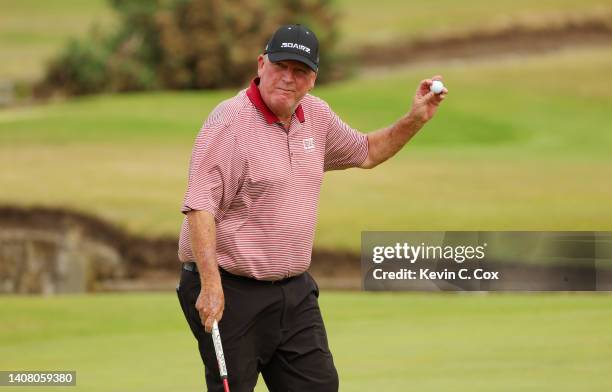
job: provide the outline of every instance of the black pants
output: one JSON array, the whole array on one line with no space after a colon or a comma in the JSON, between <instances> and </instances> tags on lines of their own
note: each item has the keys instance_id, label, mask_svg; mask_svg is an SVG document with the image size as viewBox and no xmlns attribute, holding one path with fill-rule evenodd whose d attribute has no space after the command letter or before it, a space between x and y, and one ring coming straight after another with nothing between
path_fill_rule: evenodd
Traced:
<instances>
[{"instance_id":1,"label":"black pants","mask_svg":"<svg viewBox=\"0 0 612 392\"><path fill-rule=\"evenodd\" d=\"M221 277L225 300L225 310L219 325L228 373L228 381L232 392L253 392L260 371L270 392L317 392L338 391L338 377L328 345L326 333L318 304L319 290L313 278L307 273L275 283L259 281L234 275L221 270ZM199 351L204 364L207 388L212 392L223 391L211 335L205 332L195 305L201 288L198 272L183 270L177 291L182 310L193 333L198 342Z\"/></svg>"}]
</instances>

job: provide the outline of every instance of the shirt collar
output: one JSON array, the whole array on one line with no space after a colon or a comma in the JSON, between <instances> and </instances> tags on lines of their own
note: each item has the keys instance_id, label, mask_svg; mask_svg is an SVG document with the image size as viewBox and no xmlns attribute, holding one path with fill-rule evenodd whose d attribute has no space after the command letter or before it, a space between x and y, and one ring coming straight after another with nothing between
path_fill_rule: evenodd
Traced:
<instances>
[{"instance_id":1,"label":"shirt collar","mask_svg":"<svg viewBox=\"0 0 612 392\"><path fill-rule=\"evenodd\" d=\"M276 123L280 122L279 118L269 109L263 100L260 93L258 86L260 80L259 76L251 81L250 85L246 92L247 95L254 106L263 114L265 119L268 124ZM301 123L305 122L304 112L301 104L299 104L295 110L295 114L297 118Z\"/></svg>"}]
</instances>

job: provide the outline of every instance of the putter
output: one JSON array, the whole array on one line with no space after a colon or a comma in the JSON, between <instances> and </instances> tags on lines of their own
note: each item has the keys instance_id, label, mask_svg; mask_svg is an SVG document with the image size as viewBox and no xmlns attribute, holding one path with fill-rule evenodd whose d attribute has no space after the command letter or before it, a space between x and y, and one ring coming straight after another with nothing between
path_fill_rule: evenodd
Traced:
<instances>
[{"instance_id":1,"label":"putter","mask_svg":"<svg viewBox=\"0 0 612 392\"><path fill-rule=\"evenodd\" d=\"M219 368L220 376L223 382L225 392L230 392L228 381L228 376L222 345L219 331L218 324L216 320L214 320L212 331L212 337L217 360Z\"/></svg>"}]
</instances>

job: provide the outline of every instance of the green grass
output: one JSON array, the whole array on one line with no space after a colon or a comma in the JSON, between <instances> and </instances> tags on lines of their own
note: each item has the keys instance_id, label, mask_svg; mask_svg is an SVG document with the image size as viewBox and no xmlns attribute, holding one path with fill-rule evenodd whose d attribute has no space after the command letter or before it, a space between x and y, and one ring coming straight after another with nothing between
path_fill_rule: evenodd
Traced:
<instances>
[{"instance_id":1,"label":"green grass","mask_svg":"<svg viewBox=\"0 0 612 392\"><path fill-rule=\"evenodd\" d=\"M382 294L323 292L320 301L343 391L362 391L379 390L383 384L387 391L522 391L545 392L576 391L603 392L612 389L612 338L608 327L612 323L611 296L603 294L510 294L468 295L446 294ZM7 370L36 370L61 369L77 371L78 387L53 389L59 391L136 391L202 390L203 381L202 369L195 341L184 320L174 294L108 294L50 297L0 297L0 368ZM28 389L4 387L6 391L24 391ZM261 380L257 391L266 391Z\"/></svg>"},{"instance_id":2,"label":"green grass","mask_svg":"<svg viewBox=\"0 0 612 392\"><path fill-rule=\"evenodd\" d=\"M0 0L0 46L2 50L2 61L0 65L0 80L6 79L15 80L31 80L41 76L46 62L63 47L68 38L82 36L95 24L102 26L110 27L114 20L114 14L107 4L107 0L58 0L50 2L39 0Z\"/></svg>"},{"instance_id":3,"label":"green grass","mask_svg":"<svg viewBox=\"0 0 612 392\"><path fill-rule=\"evenodd\" d=\"M548 0L535 2L530 0L500 0L496 1L474 0L458 2L450 0L424 1L389 0L372 1L366 0L338 0L338 6L342 16L341 23L341 30L345 44L352 46L359 46L365 43L388 43L398 39L402 40L441 34L459 33L471 30L496 29L509 25L541 26L581 16L594 16L612 12L612 7L609 1L603 0L578 1L574 0Z\"/></svg>"},{"instance_id":4,"label":"green grass","mask_svg":"<svg viewBox=\"0 0 612 392\"><path fill-rule=\"evenodd\" d=\"M612 230L612 157L609 152L612 141L610 75L612 56L608 51L594 49L479 63L454 63L438 67L422 67L369 74L341 84L315 89L349 123L365 132L391 123L407 109L419 78L441 72L451 92L436 118L395 158L372 171L354 170L328 173L323 187L315 246L358 250L361 230ZM91 97L46 105L0 111L0 180L0 203L10 204L60 206L90 212L117 223L133 232L176 235L183 215L178 212L185 187L191 146L203 119L219 101L234 94L233 90L210 93L165 93Z\"/></svg>"},{"instance_id":5,"label":"green grass","mask_svg":"<svg viewBox=\"0 0 612 392\"><path fill-rule=\"evenodd\" d=\"M434 2L395 0L370 1L364 0L339 0L335 5L341 16L340 20L341 46L346 48L371 43L389 43L396 39L404 40L417 37L487 28L496 28L510 24L541 25L584 15L600 15L612 12L612 7L608 0L549 0L536 2L527 0L504 0L500 1L470 0L459 3L449 0L439 0ZM94 23L104 28L111 28L115 20L115 15L105 0L55 0L51 3L40 0L26 0L20 1L0 0L0 45L3 55L0 65L0 79L31 80L41 76L46 61L61 49L69 37L83 36Z\"/></svg>"}]
</instances>

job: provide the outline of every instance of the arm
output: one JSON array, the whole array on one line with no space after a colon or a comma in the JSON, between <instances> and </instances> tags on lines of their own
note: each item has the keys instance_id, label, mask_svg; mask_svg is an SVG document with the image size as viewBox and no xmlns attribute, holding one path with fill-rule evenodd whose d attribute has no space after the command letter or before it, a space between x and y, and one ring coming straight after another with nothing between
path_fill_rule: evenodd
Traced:
<instances>
[{"instance_id":1,"label":"arm","mask_svg":"<svg viewBox=\"0 0 612 392\"><path fill-rule=\"evenodd\" d=\"M244 160L238 150L236 138L231 130L223 124L206 121L196 139L190 163L188 184L181 211L186 214L189 227L191 250L199 270L201 285L200 293L195 305L206 331L210 333L214 320L221 321L224 309L224 297L216 254L216 224L228 209L242 182Z\"/></svg>"},{"instance_id":2,"label":"arm","mask_svg":"<svg viewBox=\"0 0 612 392\"><path fill-rule=\"evenodd\" d=\"M187 214L189 227L191 244L200 276L201 286L201 290L195 305L206 331L210 333L214 320L221 320L224 309L224 296L220 276L219 269L216 258L216 230L214 217L210 212L202 210L192 210Z\"/></svg>"},{"instance_id":3,"label":"arm","mask_svg":"<svg viewBox=\"0 0 612 392\"><path fill-rule=\"evenodd\" d=\"M434 115L440 103L445 97L448 92L445 87L443 92L437 95L429 91L433 80L441 80L442 76L435 76L431 79L426 79L421 82L416 92L410 112L401 118L391 126L372 132L367 135L368 141L368 154L366 160L359 166L362 168L372 168L385 161L396 154Z\"/></svg>"}]
</instances>

